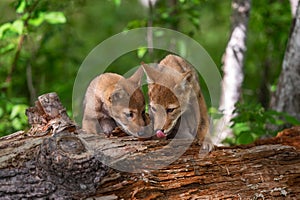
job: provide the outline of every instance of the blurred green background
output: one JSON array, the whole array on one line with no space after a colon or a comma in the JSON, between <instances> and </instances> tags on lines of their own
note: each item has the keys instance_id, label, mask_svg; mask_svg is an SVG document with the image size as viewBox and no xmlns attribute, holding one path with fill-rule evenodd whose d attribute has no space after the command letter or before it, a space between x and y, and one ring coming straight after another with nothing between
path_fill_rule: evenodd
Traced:
<instances>
[{"instance_id":1,"label":"blurred green background","mask_svg":"<svg viewBox=\"0 0 300 200\"><path fill-rule=\"evenodd\" d=\"M72 114L72 90L77 71L84 59L93 48L109 37L122 31L129 29L147 26L149 23L155 26L168 28L179 31L192 37L205 48L220 69L222 62L222 56L229 38L231 29L231 0L159 0L152 9L144 6L137 0L73 0L66 1L56 0L1 0L0 5L0 87L1 91L0 100L0 136L8 134L26 128L27 124L24 112L27 107L32 105L39 95L50 92L56 92L67 109L69 114ZM275 89L280 70L292 20L289 2L280 0L252 0L252 7L250 15L245 66L244 70L245 76L243 87L242 102L249 104L257 104L268 110L270 92ZM161 52L155 51L151 57L148 52L135 51L124 55L113 63L109 70L122 74L142 61L147 62L153 62L153 57L157 60L161 60Z\"/></svg>"}]
</instances>

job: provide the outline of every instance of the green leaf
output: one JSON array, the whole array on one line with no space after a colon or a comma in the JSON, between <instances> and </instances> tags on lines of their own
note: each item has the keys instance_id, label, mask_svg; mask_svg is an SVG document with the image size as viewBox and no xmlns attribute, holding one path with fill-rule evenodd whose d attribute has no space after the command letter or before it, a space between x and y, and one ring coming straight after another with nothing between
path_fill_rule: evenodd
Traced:
<instances>
[{"instance_id":1,"label":"green leaf","mask_svg":"<svg viewBox=\"0 0 300 200\"><path fill-rule=\"evenodd\" d=\"M11 29L12 25L11 23L6 23L0 26L0 39L3 39L4 35L4 32L10 29Z\"/></svg>"},{"instance_id":2,"label":"green leaf","mask_svg":"<svg viewBox=\"0 0 300 200\"><path fill-rule=\"evenodd\" d=\"M20 35L23 33L24 23L22 20L17 20L13 22L12 26L16 32Z\"/></svg>"},{"instance_id":3,"label":"green leaf","mask_svg":"<svg viewBox=\"0 0 300 200\"><path fill-rule=\"evenodd\" d=\"M4 113L4 109L0 107L0 118L3 117Z\"/></svg>"},{"instance_id":4,"label":"green leaf","mask_svg":"<svg viewBox=\"0 0 300 200\"><path fill-rule=\"evenodd\" d=\"M200 28L200 19L196 17L191 17L191 19L190 19L195 28L199 30Z\"/></svg>"},{"instance_id":5,"label":"green leaf","mask_svg":"<svg viewBox=\"0 0 300 200\"><path fill-rule=\"evenodd\" d=\"M238 123L234 124L233 129L236 135L238 135L242 132L245 132L250 131L250 128L248 124L243 122L242 123Z\"/></svg>"},{"instance_id":6,"label":"green leaf","mask_svg":"<svg viewBox=\"0 0 300 200\"><path fill-rule=\"evenodd\" d=\"M270 122L272 124L276 124L276 118L271 115L269 116L267 116L267 118L266 122Z\"/></svg>"},{"instance_id":7,"label":"green leaf","mask_svg":"<svg viewBox=\"0 0 300 200\"><path fill-rule=\"evenodd\" d=\"M214 119L219 119L224 115L215 107L210 107L208 110L208 112L212 117Z\"/></svg>"},{"instance_id":8,"label":"green leaf","mask_svg":"<svg viewBox=\"0 0 300 200\"><path fill-rule=\"evenodd\" d=\"M165 33L164 32L160 30L157 30L153 32L153 35L158 38L159 37L163 37Z\"/></svg>"},{"instance_id":9,"label":"green leaf","mask_svg":"<svg viewBox=\"0 0 300 200\"><path fill-rule=\"evenodd\" d=\"M10 117L10 119L13 119L17 117L18 116L22 116L24 114L27 107L27 105L21 104L16 104L18 105L14 105L11 112Z\"/></svg>"},{"instance_id":10,"label":"green leaf","mask_svg":"<svg viewBox=\"0 0 300 200\"><path fill-rule=\"evenodd\" d=\"M121 4L121 0L114 0L114 3L118 8Z\"/></svg>"},{"instance_id":11,"label":"green leaf","mask_svg":"<svg viewBox=\"0 0 300 200\"><path fill-rule=\"evenodd\" d=\"M188 51L187 52L187 47L186 43L181 40L180 39L177 43L179 52L180 52L180 56L181 54L184 58L186 56Z\"/></svg>"},{"instance_id":12,"label":"green leaf","mask_svg":"<svg viewBox=\"0 0 300 200\"><path fill-rule=\"evenodd\" d=\"M22 125L21 121L17 118L16 118L12 120L12 127L17 130L18 130L22 129Z\"/></svg>"},{"instance_id":13,"label":"green leaf","mask_svg":"<svg viewBox=\"0 0 300 200\"><path fill-rule=\"evenodd\" d=\"M44 20L50 24L61 24L66 23L66 19L65 15L61 12L47 12L49 13L45 13L44 16Z\"/></svg>"},{"instance_id":14,"label":"green leaf","mask_svg":"<svg viewBox=\"0 0 300 200\"><path fill-rule=\"evenodd\" d=\"M0 54L4 54L14 49L15 49L16 45L17 44L11 43L10 43L5 46L0 48ZM0 87L1 88L2 88L2 84Z\"/></svg>"},{"instance_id":15,"label":"green leaf","mask_svg":"<svg viewBox=\"0 0 300 200\"><path fill-rule=\"evenodd\" d=\"M161 14L161 18L164 19L168 19L170 17L168 12L165 12Z\"/></svg>"},{"instance_id":16,"label":"green leaf","mask_svg":"<svg viewBox=\"0 0 300 200\"><path fill-rule=\"evenodd\" d=\"M20 0L18 5L16 9L16 12L19 14L24 13L26 6L26 0Z\"/></svg>"},{"instance_id":17,"label":"green leaf","mask_svg":"<svg viewBox=\"0 0 300 200\"><path fill-rule=\"evenodd\" d=\"M215 107L209 107L208 111L210 114L219 113L219 110Z\"/></svg>"},{"instance_id":18,"label":"green leaf","mask_svg":"<svg viewBox=\"0 0 300 200\"><path fill-rule=\"evenodd\" d=\"M33 18L28 21L29 24L36 27L40 26L45 20L45 16L44 13L40 12L36 18Z\"/></svg>"},{"instance_id":19,"label":"green leaf","mask_svg":"<svg viewBox=\"0 0 300 200\"><path fill-rule=\"evenodd\" d=\"M137 49L137 54L138 58L142 58L146 53L147 51L147 47L141 47Z\"/></svg>"},{"instance_id":20,"label":"green leaf","mask_svg":"<svg viewBox=\"0 0 300 200\"><path fill-rule=\"evenodd\" d=\"M4 39L6 31L8 33L14 33L18 35L21 35L23 33L24 23L22 20L16 20L12 23L6 23L1 26L0 27L0 39Z\"/></svg>"},{"instance_id":21,"label":"green leaf","mask_svg":"<svg viewBox=\"0 0 300 200\"><path fill-rule=\"evenodd\" d=\"M20 106L18 105L14 105L16 106L13 106L10 116L10 119L13 119L19 114L20 110Z\"/></svg>"},{"instance_id":22,"label":"green leaf","mask_svg":"<svg viewBox=\"0 0 300 200\"><path fill-rule=\"evenodd\" d=\"M268 112L272 114L274 116L282 117L284 114L285 113L274 110L268 110Z\"/></svg>"},{"instance_id":23,"label":"green leaf","mask_svg":"<svg viewBox=\"0 0 300 200\"><path fill-rule=\"evenodd\" d=\"M300 125L300 121L298 121L295 117L285 114L287 115L284 115L286 122L294 125Z\"/></svg>"},{"instance_id":24,"label":"green leaf","mask_svg":"<svg viewBox=\"0 0 300 200\"><path fill-rule=\"evenodd\" d=\"M126 29L129 30L129 29L138 28L146 26L147 22L146 20L133 20L129 22Z\"/></svg>"},{"instance_id":25,"label":"green leaf","mask_svg":"<svg viewBox=\"0 0 300 200\"><path fill-rule=\"evenodd\" d=\"M277 85L273 84L272 86L271 84L270 90L271 92L275 92L277 88Z\"/></svg>"},{"instance_id":26,"label":"green leaf","mask_svg":"<svg viewBox=\"0 0 300 200\"><path fill-rule=\"evenodd\" d=\"M248 144L253 142L254 140L253 136L248 132L243 132L238 136L237 140L237 144Z\"/></svg>"},{"instance_id":27,"label":"green leaf","mask_svg":"<svg viewBox=\"0 0 300 200\"><path fill-rule=\"evenodd\" d=\"M10 102L7 102L5 106L6 111L10 113L11 112L14 105Z\"/></svg>"}]
</instances>

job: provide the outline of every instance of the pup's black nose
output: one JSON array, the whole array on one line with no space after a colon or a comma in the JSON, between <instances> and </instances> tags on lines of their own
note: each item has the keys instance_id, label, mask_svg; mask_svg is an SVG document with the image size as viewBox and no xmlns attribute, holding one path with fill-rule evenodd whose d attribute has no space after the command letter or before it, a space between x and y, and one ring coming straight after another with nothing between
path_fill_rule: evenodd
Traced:
<instances>
[{"instance_id":1,"label":"pup's black nose","mask_svg":"<svg viewBox=\"0 0 300 200\"><path fill-rule=\"evenodd\" d=\"M136 134L141 137L142 136L144 135L144 131L140 131Z\"/></svg>"}]
</instances>

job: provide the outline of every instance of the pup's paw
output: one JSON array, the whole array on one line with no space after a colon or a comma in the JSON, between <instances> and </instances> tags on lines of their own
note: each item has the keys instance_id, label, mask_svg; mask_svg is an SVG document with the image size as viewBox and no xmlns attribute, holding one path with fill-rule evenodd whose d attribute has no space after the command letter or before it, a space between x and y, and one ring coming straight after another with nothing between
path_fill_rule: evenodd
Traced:
<instances>
[{"instance_id":1,"label":"pup's paw","mask_svg":"<svg viewBox=\"0 0 300 200\"><path fill-rule=\"evenodd\" d=\"M198 143L201 147L200 146L199 154L203 154L208 153L214 150L214 145L211 140L210 138L205 138L202 142L198 142Z\"/></svg>"}]
</instances>

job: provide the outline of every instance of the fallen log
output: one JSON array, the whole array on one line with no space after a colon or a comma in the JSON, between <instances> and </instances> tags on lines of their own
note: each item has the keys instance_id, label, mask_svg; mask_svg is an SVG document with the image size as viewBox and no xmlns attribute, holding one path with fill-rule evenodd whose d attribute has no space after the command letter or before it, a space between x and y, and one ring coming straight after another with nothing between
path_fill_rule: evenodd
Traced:
<instances>
[{"instance_id":1,"label":"fallen log","mask_svg":"<svg viewBox=\"0 0 300 200\"><path fill-rule=\"evenodd\" d=\"M153 140L141 141L129 136L107 138L102 135L94 135L85 133L69 118L55 93L51 93L40 96L34 107L29 108L26 113L31 127L28 131L22 131L0 138L0 199L37 199L127 199L298 199L300 195L300 127L295 127L279 133L277 137L258 141L252 144L232 147L216 147L215 151L208 154L201 152L199 146L189 141L182 140L164 141Z\"/></svg>"}]
</instances>

